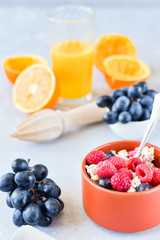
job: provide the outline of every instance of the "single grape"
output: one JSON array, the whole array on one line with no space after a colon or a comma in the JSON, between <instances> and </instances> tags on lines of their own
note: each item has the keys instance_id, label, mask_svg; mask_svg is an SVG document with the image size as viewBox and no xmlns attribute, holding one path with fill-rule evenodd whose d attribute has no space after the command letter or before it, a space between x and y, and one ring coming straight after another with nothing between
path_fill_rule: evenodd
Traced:
<instances>
[{"instance_id":1,"label":"single grape","mask_svg":"<svg viewBox=\"0 0 160 240\"><path fill-rule=\"evenodd\" d=\"M22 210L30 203L31 199L31 197L28 191L18 188L16 190L15 189L11 195L11 202L14 208L21 210Z\"/></svg>"},{"instance_id":2,"label":"single grape","mask_svg":"<svg viewBox=\"0 0 160 240\"><path fill-rule=\"evenodd\" d=\"M61 189L56 184L52 183L48 184L44 183L41 188L40 190L42 195L43 196L47 198L50 197L58 198L59 197L61 193Z\"/></svg>"},{"instance_id":3,"label":"single grape","mask_svg":"<svg viewBox=\"0 0 160 240\"><path fill-rule=\"evenodd\" d=\"M154 99L152 97L148 95L144 95L143 97L139 99L139 103L143 106L142 107L146 108L150 106L152 106Z\"/></svg>"},{"instance_id":4,"label":"single grape","mask_svg":"<svg viewBox=\"0 0 160 240\"><path fill-rule=\"evenodd\" d=\"M61 206L61 212L64 208L64 201L63 203L62 199L58 198L57 200L58 200Z\"/></svg>"},{"instance_id":5,"label":"single grape","mask_svg":"<svg viewBox=\"0 0 160 240\"><path fill-rule=\"evenodd\" d=\"M118 120L118 114L116 112L110 111L106 113L105 112L103 119L107 124L115 124Z\"/></svg>"},{"instance_id":6,"label":"single grape","mask_svg":"<svg viewBox=\"0 0 160 240\"><path fill-rule=\"evenodd\" d=\"M131 104L131 108L130 106L129 111L132 117L132 120L136 121L137 120L142 116L143 110L141 104L137 102L134 102Z\"/></svg>"},{"instance_id":7,"label":"single grape","mask_svg":"<svg viewBox=\"0 0 160 240\"><path fill-rule=\"evenodd\" d=\"M129 87L121 87L120 89L123 93L123 94L127 96L128 88Z\"/></svg>"},{"instance_id":8,"label":"single grape","mask_svg":"<svg viewBox=\"0 0 160 240\"><path fill-rule=\"evenodd\" d=\"M15 174L11 173L8 173L4 175L0 178L0 191L7 192L13 191L17 186L14 180Z\"/></svg>"},{"instance_id":9,"label":"single grape","mask_svg":"<svg viewBox=\"0 0 160 240\"><path fill-rule=\"evenodd\" d=\"M43 212L48 216L53 217L57 216L60 212L61 210L61 206L59 202L54 198L49 197L51 198L46 199L43 204Z\"/></svg>"},{"instance_id":10,"label":"single grape","mask_svg":"<svg viewBox=\"0 0 160 240\"><path fill-rule=\"evenodd\" d=\"M21 158L14 160L12 164L12 168L13 172L17 173L17 172L21 171L25 171L29 170L29 166L27 161L23 159L19 159Z\"/></svg>"},{"instance_id":11,"label":"single grape","mask_svg":"<svg viewBox=\"0 0 160 240\"><path fill-rule=\"evenodd\" d=\"M103 108L104 107L110 107L110 106L112 103L112 98L111 100L110 96L105 95L100 97L97 99L97 104L98 106Z\"/></svg>"},{"instance_id":12,"label":"single grape","mask_svg":"<svg viewBox=\"0 0 160 240\"><path fill-rule=\"evenodd\" d=\"M42 217L42 213L41 208L38 204L34 203L31 203L27 206L26 207L23 212L23 217L25 221L26 222L31 225L39 224L37 223L39 222L41 217Z\"/></svg>"},{"instance_id":13,"label":"single grape","mask_svg":"<svg viewBox=\"0 0 160 240\"><path fill-rule=\"evenodd\" d=\"M154 98L157 93L155 90L146 90L148 91L144 94L147 95L148 95L154 99Z\"/></svg>"},{"instance_id":14,"label":"single grape","mask_svg":"<svg viewBox=\"0 0 160 240\"><path fill-rule=\"evenodd\" d=\"M43 201L39 199L36 201L36 205L37 203L40 207L41 206L43 205Z\"/></svg>"},{"instance_id":15,"label":"single grape","mask_svg":"<svg viewBox=\"0 0 160 240\"><path fill-rule=\"evenodd\" d=\"M133 85L129 87L128 90L128 96L129 98L138 99L142 94L142 87L141 86Z\"/></svg>"},{"instance_id":16,"label":"single grape","mask_svg":"<svg viewBox=\"0 0 160 240\"><path fill-rule=\"evenodd\" d=\"M16 183L18 186L26 189L30 189L34 187L36 179L33 173L29 171L22 171L20 172L19 172L15 174L15 178L14 178Z\"/></svg>"},{"instance_id":17,"label":"single grape","mask_svg":"<svg viewBox=\"0 0 160 240\"><path fill-rule=\"evenodd\" d=\"M46 215L43 214L40 219L38 223L38 225L42 227L46 227L50 225L52 222L52 217L50 217Z\"/></svg>"},{"instance_id":18,"label":"single grape","mask_svg":"<svg viewBox=\"0 0 160 240\"><path fill-rule=\"evenodd\" d=\"M34 191L30 190L28 192L31 198L33 196L33 192Z\"/></svg>"},{"instance_id":19,"label":"single grape","mask_svg":"<svg viewBox=\"0 0 160 240\"><path fill-rule=\"evenodd\" d=\"M143 108L143 112L139 120L141 121L149 119L151 114L148 108Z\"/></svg>"},{"instance_id":20,"label":"single grape","mask_svg":"<svg viewBox=\"0 0 160 240\"><path fill-rule=\"evenodd\" d=\"M125 96L122 96L120 97L116 100L114 104L115 104L115 108L117 112L127 111L129 107L130 103L130 99L129 98Z\"/></svg>"},{"instance_id":21,"label":"single grape","mask_svg":"<svg viewBox=\"0 0 160 240\"><path fill-rule=\"evenodd\" d=\"M7 207L14 208L11 202L11 196L12 192L8 192L7 194L6 203L6 204L9 206Z\"/></svg>"},{"instance_id":22,"label":"single grape","mask_svg":"<svg viewBox=\"0 0 160 240\"><path fill-rule=\"evenodd\" d=\"M121 96L125 95L124 94L122 90L118 89L113 91L112 90L110 97L112 100L113 101L114 101Z\"/></svg>"},{"instance_id":23,"label":"single grape","mask_svg":"<svg viewBox=\"0 0 160 240\"><path fill-rule=\"evenodd\" d=\"M38 188L42 188L40 187L44 184L43 183L49 184L50 183L55 183L52 179L48 178L44 178L43 180L42 178L42 183L40 183L38 184Z\"/></svg>"},{"instance_id":24,"label":"single grape","mask_svg":"<svg viewBox=\"0 0 160 240\"><path fill-rule=\"evenodd\" d=\"M142 81L140 82L135 83L136 86L140 86L142 88L142 92L145 93L146 93L148 89L147 84L148 83Z\"/></svg>"},{"instance_id":25,"label":"single grape","mask_svg":"<svg viewBox=\"0 0 160 240\"><path fill-rule=\"evenodd\" d=\"M34 187L33 188L33 189L38 190L39 186L38 188L38 183L35 183Z\"/></svg>"},{"instance_id":26,"label":"single grape","mask_svg":"<svg viewBox=\"0 0 160 240\"><path fill-rule=\"evenodd\" d=\"M22 227L20 226L25 225L28 224L24 221L23 216L23 212L21 210L15 209L14 213L13 214L13 223L17 226Z\"/></svg>"},{"instance_id":27,"label":"single grape","mask_svg":"<svg viewBox=\"0 0 160 240\"><path fill-rule=\"evenodd\" d=\"M129 112L125 111L123 112L121 112L118 117L119 122L123 123L124 124L131 122L132 118L131 114Z\"/></svg>"},{"instance_id":28,"label":"single grape","mask_svg":"<svg viewBox=\"0 0 160 240\"><path fill-rule=\"evenodd\" d=\"M48 169L46 168L47 167L41 164L36 164L38 165L34 165L31 169L31 171L35 176L37 181L41 181L42 179L47 177L48 173Z\"/></svg>"}]
</instances>

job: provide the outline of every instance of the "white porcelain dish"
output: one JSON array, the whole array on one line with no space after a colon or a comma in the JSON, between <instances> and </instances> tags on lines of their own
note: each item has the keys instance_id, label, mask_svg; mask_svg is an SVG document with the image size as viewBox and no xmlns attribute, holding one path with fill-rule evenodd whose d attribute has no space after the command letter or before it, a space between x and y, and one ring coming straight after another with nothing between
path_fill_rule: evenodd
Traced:
<instances>
[{"instance_id":1,"label":"white porcelain dish","mask_svg":"<svg viewBox=\"0 0 160 240\"><path fill-rule=\"evenodd\" d=\"M143 136L146 129L147 125L149 121L150 120L146 120L142 121L138 121L132 122L125 124L121 124L123 123L118 122L114 124L110 125L109 126L114 133L119 137L122 139L127 140L141 140Z\"/></svg>"}]
</instances>

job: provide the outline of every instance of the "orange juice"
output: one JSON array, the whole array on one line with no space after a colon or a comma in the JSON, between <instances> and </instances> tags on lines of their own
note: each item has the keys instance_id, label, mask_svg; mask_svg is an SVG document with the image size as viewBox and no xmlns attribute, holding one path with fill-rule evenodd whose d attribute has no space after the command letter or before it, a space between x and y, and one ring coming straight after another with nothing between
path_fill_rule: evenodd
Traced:
<instances>
[{"instance_id":1,"label":"orange juice","mask_svg":"<svg viewBox=\"0 0 160 240\"><path fill-rule=\"evenodd\" d=\"M61 98L68 99L77 99L82 98L86 96L91 93L92 79L93 52L93 47L88 47L86 43L81 43L78 41L67 41L69 42L64 42L60 45L56 45L51 49L51 53L53 68L55 74L60 83L61 91Z\"/></svg>"}]
</instances>

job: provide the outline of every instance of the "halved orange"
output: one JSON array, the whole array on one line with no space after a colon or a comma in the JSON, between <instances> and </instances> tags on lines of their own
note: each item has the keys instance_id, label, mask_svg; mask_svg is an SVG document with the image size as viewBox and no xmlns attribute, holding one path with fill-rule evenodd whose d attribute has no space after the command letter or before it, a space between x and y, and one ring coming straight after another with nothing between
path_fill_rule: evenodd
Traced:
<instances>
[{"instance_id":1,"label":"halved orange","mask_svg":"<svg viewBox=\"0 0 160 240\"><path fill-rule=\"evenodd\" d=\"M136 49L134 45L130 39L126 36L122 35L104 35L98 40L95 46L95 64L100 71L104 72L103 63L105 58L109 57L110 56L120 54L132 56L136 56Z\"/></svg>"},{"instance_id":2,"label":"halved orange","mask_svg":"<svg viewBox=\"0 0 160 240\"><path fill-rule=\"evenodd\" d=\"M134 57L123 55L114 55L110 57L109 57L104 60L104 68L106 79L109 85L112 89L116 89L125 86L127 87L139 81L146 81L150 75L151 74L151 70L149 66L145 63L139 60Z\"/></svg>"},{"instance_id":3,"label":"halved orange","mask_svg":"<svg viewBox=\"0 0 160 240\"><path fill-rule=\"evenodd\" d=\"M16 108L21 111L27 113L33 113L39 111L40 109L47 108L53 108L57 102L59 97L60 93L59 85L51 68L45 65L39 64L34 64L23 71L18 77L14 85L13 90L13 102Z\"/></svg>"},{"instance_id":4,"label":"halved orange","mask_svg":"<svg viewBox=\"0 0 160 240\"><path fill-rule=\"evenodd\" d=\"M36 64L44 64L48 65L48 63L46 59L42 57L35 55L18 55L20 56L15 56L6 58L3 62L3 65L4 71L6 75L10 82L14 84L19 74L25 69L31 65Z\"/></svg>"}]
</instances>

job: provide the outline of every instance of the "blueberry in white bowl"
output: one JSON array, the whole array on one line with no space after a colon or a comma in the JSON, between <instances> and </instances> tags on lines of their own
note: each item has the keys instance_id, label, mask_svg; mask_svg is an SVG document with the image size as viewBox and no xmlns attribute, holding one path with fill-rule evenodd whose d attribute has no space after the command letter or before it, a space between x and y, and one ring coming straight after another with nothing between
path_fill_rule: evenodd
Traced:
<instances>
[{"instance_id":1,"label":"blueberry in white bowl","mask_svg":"<svg viewBox=\"0 0 160 240\"><path fill-rule=\"evenodd\" d=\"M106 112L103 117L104 122L108 124L115 134L124 139L140 139L143 135L149 119L151 115L154 98L157 93L155 90L149 89L146 82L142 82L142 81L128 87L122 87L111 92L110 96L105 95L97 99L97 105L100 107L106 107ZM107 99L108 104L104 104L103 99Z\"/></svg>"}]
</instances>

